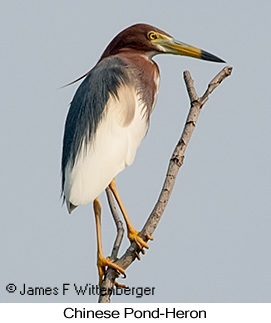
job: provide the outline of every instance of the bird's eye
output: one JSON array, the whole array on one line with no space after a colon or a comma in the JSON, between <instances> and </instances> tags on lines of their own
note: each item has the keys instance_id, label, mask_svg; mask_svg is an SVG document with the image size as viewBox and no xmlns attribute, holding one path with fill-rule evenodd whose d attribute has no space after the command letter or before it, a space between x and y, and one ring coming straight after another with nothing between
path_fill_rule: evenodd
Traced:
<instances>
[{"instance_id":1,"label":"bird's eye","mask_svg":"<svg viewBox=\"0 0 271 323\"><path fill-rule=\"evenodd\" d=\"M157 34L155 32L151 31L148 33L148 36L149 40L156 40L157 38Z\"/></svg>"}]
</instances>

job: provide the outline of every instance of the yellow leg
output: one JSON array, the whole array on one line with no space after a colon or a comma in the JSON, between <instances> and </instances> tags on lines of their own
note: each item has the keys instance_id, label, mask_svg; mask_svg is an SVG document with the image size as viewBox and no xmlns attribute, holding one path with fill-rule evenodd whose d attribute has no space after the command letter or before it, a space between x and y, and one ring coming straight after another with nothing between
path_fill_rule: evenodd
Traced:
<instances>
[{"instance_id":1,"label":"yellow leg","mask_svg":"<svg viewBox=\"0 0 271 323\"><path fill-rule=\"evenodd\" d=\"M147 243L140 237L138 236L139 232L135 230L135 229L127 213L121 200L117 190L115 177L109 185L110 188L113 193L118 204L122 213L127 226L128 236L128 237L131 242L135 241L140 249L146 248L148 249L149 248ZM149 241L150 240L154 240L152 236L148 236Z\"/></svg>"},{"instance_id":2,"label":"yellow leg","mask_svg":"<svg viewBox=\"0 0 271 323\"><path fill-rule=\"evenodd\" d=\"M125 276L125 272L124 271L121 267L110 261L109 257L105 259L102 248L101 231L101 205L98 198L96 198L93 203L94 210L96 223L97 241L97 264L99 275L99 284L101 288L101 286L102 280L105 273L106 267L109 267L114 269Z\"/></svg>"}]
</instances>

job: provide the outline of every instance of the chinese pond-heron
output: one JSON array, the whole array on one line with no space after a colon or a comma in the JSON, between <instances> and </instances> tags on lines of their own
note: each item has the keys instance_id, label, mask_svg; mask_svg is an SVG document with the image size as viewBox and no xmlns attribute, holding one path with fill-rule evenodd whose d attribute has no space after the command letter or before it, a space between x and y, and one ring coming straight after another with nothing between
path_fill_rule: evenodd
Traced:
<instances>
[{"instance_id":1,"label":"chinese pond-heron","mask_svg":"<svg viewBox=\"0 0 271 323\"><path fill-rule=\"evenodd\" d=\"M148 129L150 117L154 107L159 87L159 68L152 58L158 54L171 54L188 56L215 62L224 62L223 60L207 52L176 40L162 30L146 24L136 24L120 32L110 43L93 69L86 74L84 80L75 93L66 119L63 143L62 168L62 190L69 214L78 206L93 202L96 223L97 237L97 261L100 285L107 266L115 269L120 273L124 274L124 270L103 256L101 237L101 206L98 197L109 185L112 191L126 222L129 241L136 241L140 249L148 247L147 243L139 236L127 214L117 191L115 181L116 175L133 162L135 157L136 151Z\"/></svg>"}]
</instances>

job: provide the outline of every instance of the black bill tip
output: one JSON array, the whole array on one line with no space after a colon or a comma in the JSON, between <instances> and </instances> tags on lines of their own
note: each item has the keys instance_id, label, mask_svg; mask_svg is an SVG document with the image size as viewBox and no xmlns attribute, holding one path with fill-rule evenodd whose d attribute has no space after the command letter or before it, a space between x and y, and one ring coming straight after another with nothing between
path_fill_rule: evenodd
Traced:
<instances>
[{"instance_id":1,"label":"black bill tip","mask_svg":"<svg viewBox=\"0 0 271 323\"><path fill-rule=\"evenodd\" d=\"M201 59L209 61L217 62L222 63L226 63L226 62L218 57L203 50L201 50Z\"/></svg>"}]
</instances>

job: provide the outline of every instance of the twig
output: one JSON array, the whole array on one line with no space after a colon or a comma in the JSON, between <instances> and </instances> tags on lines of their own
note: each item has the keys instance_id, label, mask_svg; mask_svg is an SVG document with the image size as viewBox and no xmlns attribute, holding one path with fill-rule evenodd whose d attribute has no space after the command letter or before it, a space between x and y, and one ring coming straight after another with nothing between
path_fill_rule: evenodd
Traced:
<instances>
[{"instance_id":1,"label":"twig","mask_svg":"<svg viewBox=\"0 0 271 323\"><path fill-rule=\"evenodd\" d=\"M151 236L155 230L163 214L168 202L175 183L177 174L184 161L184 154L195 127L197 121L202 107L207 101L209 96L218 85L227 77L231 75L232 67L225 67L211 80L206 91L201 98L198 97L189 71L184 71L184 78L190 100L191 107L180 139L175 148L171 157L163 187L157 202L139 235L146 241L148 240L147 236ZM137 245L133 242L120 259L115 262L125 270L136 258L136 255L139 251ZM109 268L103 282L102 287L107 286L105 287L113 289L115 280L118 275L116 271L110 268ZM110 302L110 295L100 296L99 302Z\"/></svg>"},{"instance_id":2,"label":"twig","mask_svg":"<svg viewBox=\"0 0 271 323\"><path fill-rule=\"evenodd\" d=\"M109 187L106 188L106 193L111 212L112 213L115 224L116 224L117 234L113 247L110 259L112 260L110 261L114 261L118 258L117 257L121 243L123 238L124 232L123 224L120 218L115 205L113 195Z\"/></svg>"},{"instance_id":3,"label":"twig","mask_svg":"<svg viewBox=\"0 0 271 323\"><path fill-rule=\"evenodd\" d=\"M120 246L123 239L124 231L123 224L121 220L117 211L112 192L111 191L109 187L106 188L106 193L110 209L113 216L114 221L116 225L117 233L113 247L110 259L113 262L117 260L117 258ZM98 302L101 303L109 303L110 301L110 290L111 292L114 285L114 283L112 288L112 286L109 281L104 279L104 280L101 287L101 291L107 291L104 293L100 293L99 299ZM114 273L116 273L115 270ZM118 276L117 274L116 277Z\"/></svg>"}]
</instances>

